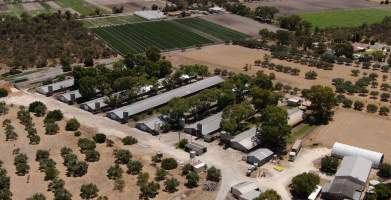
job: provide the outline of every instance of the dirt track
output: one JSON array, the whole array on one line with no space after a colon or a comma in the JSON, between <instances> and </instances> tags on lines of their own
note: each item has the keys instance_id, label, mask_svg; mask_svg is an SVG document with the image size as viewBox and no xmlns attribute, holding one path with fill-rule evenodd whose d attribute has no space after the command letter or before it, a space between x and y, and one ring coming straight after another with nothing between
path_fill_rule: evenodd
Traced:
<instances>
[{"instance_id":1,"label":"dirt track","mask_svg":"<svg viewBox=\"0 0 391 200\"><path fill-rule=\"evenodd\" d=\"M281 14L290 14L304 12L311 12L328 10L343 9L356 9L361 8L380 7L379 3L362 0L267 0L263 1L256 1L244 3L252 8L255 8L259 6L273 6L279 9Z\"/></svg>"}]
</instances>

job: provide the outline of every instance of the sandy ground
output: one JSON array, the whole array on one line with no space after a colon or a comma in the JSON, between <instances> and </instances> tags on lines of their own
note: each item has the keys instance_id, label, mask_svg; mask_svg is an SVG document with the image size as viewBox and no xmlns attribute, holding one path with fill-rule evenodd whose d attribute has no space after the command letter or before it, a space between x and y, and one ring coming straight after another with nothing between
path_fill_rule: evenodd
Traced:
<instances>
[{"instance_id":1,"label":"sandy ground","mask_svg":"<svg viewBox=\"0 0 391 200\"><path fill-rule=\"evenodd\" d=\"M49 109L61 109L66 118L76 117L80 123L87 127L94 132L100 132L110 136L123 137L127 135L131 135L138 139L140 151L160 151L168 156L173 157L183 162L189 160L189 154L174 147L173 142L174 140L167 139L168 142L160 141L161 137L155 137L149 134L116 122L105 117L94 115L81 109L64 104L52 98L46 97L41 95L24 92L20 92L5 98L5 101L10 104L12 103L16 105L27 105L34 101L41 101L45 103ZM216 145L212 145L208 151L208 153L199 157L199 159L205 162L209 166L215 166L221 169L222 175L221 187L216 197L211 199L223 200L229 191L230 187L238 182L247 179L244 175L245 171L236 167L236 164L241 158L239 154L232 154L228 151L223 150L222 148ZM172 135L167 137L177 137ZM238 173L238 171L243 171L243 173ZM201 195L202 199L206 199ZM239 163L238 166L242 166ZM199 195L196 192L195 195Z\"/></svg>"},{"instance_id":2,"label":"sandy ground","mask_svg":"<svg viewBox=\"0 0 391 200\"><path fill-rule=\"evenodd\" d=\"M339 142L364 148L384 153L386 162L391 162L391 139L389 130L391 130L391 124L389 120L382 118L378 116L344 109L339 109L336 113L332 122L328 125L317 128L307 139L306 143L311 144L319 143L328 147L331 147L335 142Z\"/></svg>"},{"instance_id":3,"label":"sandy ground","mask_svg":"<svg viewBox=\"0 0 391 200\"><path fill-rule=\"evenodd\" d=\"M288 14L304 12L309 12L329 10L342 9L368 8L373 7L380 7L379 3L362 0L262 0L260 1L246 2L245 4L251 8L255 8L259 6L273 6L278 8L281 14Z\"/></svg>"},{"instance_id":4,"label":"sandy ground","mask_svg":"<svg viewBox=\"0 0 391 200\"><path fill-rule=\"evenodd\" d=\"M241 32L245 33L251 36L255 37L259 36L259 30L267 28L270 31L274 31L279 30L279 28L275 26L269 24L259 23L259 22L249 18L227 13L227 14L206 15L201 17L202 18L215 23L232 29Z\"/></svg>"},{"instance_id":5,"label":"sandy ground","mask_svg":"<svg viewBox=\"0 0 391 200\"><path fill-rule=\"evenodd\" d=\"M54 1L47 1L46 3L53 9L60 10L58 9L62 9L62 7Z\"/></svg>"},{"instance_id":6,"label":"sandy ground","mask_svg":"<svg viewBox=\"0 0 391 200\"><path fill-rule=\"evenodd\" d=\"M272 168L277 164L269 163L261 167L267 176L263 177L258 177L258 182L260 185L262 190L273 189L277 191L281 196L283 200L292 199L288 187L291 182L292 178L299 174L306 172L319 172L318 168L313 165L314 161L318 160L324 156L330 154L330 149L324 148L309 149L303 148L294 162L290 162L286 161L279 164L286 169L280 173Z\"/></svg>"},{"instance_id":7,"label":"sandy ground","mask_svg":"<svg viewBox=\"0 0 391 200\"><path fill-rule=\"evenodd\" d=\"M71 133L64 130L65 120L60 122L61 131L56 135L44 135L43 118L32 117L42 142L38 145L29 145L24 128L16 119L16 113L18 109L15 105L6 116L0 116L1 123L6 118L11 119L19 138L15 141L6 143L4 134L0 135L0 144L1 159L11 178L11 186L13 195L13 199L25 199L38 192L43 194L49 199L53 199L53 194L47 191L47 182L43 181L44 174L38 171L39 163L35 161L35 154L37 149L45 149L50 151L50 157L57 163L56 167L60 172L60 176L65 182L65 186L72 194L74 199L80 199L79 194L80 188L82 184L95 183L100 190L99 194L108 196L111 199L138 199L139 189L135 186L136 176L124 174L125 188L123 192L113 191L113 181L108 179L105 175L108 168L114 163L113 150L116 148L128 149L132 152L134 160L140 160L144 165L143 171L149 173L152 179L157 168L149 165L150 159L155 152L150 148L141 145L123 146L118 138L112 137L115 142L115 147L108 147L104 144L97 144L97 150L100 154L100 160L95 163L89 163L88 173L82 177L77 178L64 176L66 170L63 164L63 160L60 154L60 149L64 146L72 148L74 152L78 156L79 160L83 160L84 156L79 151L77 145L78 138ZM186 195L188 199L198 200L209 199L214 199L216 193L210 192L202 192L200 187L191 190L182 185L186 182L184 177L180 176L180 169L169 171L169 176L177 178L181 184L177 192L170 194L160 190L158 196L154 199L161 200L172 199ZM28 175L24 176L15 176L15 167L13 163L14 156L11 152L18 147L22 153L26 153L29 159L29 164L31 169ZM91 137L92 133L83 132L82 137ZM205 180L205 174L201 174L202 178L200 184ZM126 171L125 166L122 170Z\"/></svg>"},{"instance_id":8,"label":"sandy ground","mask_svg":"<svg viewBox=\"0 0 391 200\"><path fill-rule=\"evenodd\" d=\"M44 9L40 3L36 2L31 2L33 3L23 3L21 4L26 11L31 11L40 10Z\"/></svg>"}]
</instances>

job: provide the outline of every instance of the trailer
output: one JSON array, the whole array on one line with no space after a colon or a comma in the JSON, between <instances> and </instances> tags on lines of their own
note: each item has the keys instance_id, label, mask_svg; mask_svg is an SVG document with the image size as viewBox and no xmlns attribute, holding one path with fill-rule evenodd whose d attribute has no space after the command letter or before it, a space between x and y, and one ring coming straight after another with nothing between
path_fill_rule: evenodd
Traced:
<instances>
[{"instance_id":1,"label":"trailer","mask_svg":"<svg viewBox=\"0 0 391 200\"><path fill-rule=\"evenodd\" d=\"M298 154L301 149L302 145L302 140L296 140L294 144L291 149L290 153L289 154L289 158L288 160L292 162L295 160Z\"/></svg>"}]
</instances>

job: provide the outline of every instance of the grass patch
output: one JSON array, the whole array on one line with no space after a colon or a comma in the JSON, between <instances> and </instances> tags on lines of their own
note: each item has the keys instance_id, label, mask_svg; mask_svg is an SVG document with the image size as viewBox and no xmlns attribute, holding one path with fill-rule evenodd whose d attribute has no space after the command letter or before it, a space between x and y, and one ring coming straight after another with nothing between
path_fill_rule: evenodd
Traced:
<instances>
[{"instance_id":1,"label":"grass patch","mask_svg":"<svg viewBox=\"0 0 391 200\"><path fill-rule=\"evenodd\" d=\"M328 11L316 12L304 13L300 14L300 17L309 22L315 27L324 28L347 27L356 27L361 25L364 23L370 24L372 23L381 22L383 18L387 16L391 16L391 10L381 9L359 9L355 10L340 10Z\"/></svg>"},{"instance_id":2,"label":"grass patch","mask_svg":"<svg viewBox=\"0 0 391 200\"><path fill-rule=\"evenodd\" d=\"M88 15L94 13L95 9L94 7L90 5L86 2L82 0L58 0L58 3L61 4L62 7L67 7L71 8L76 11L82 15Z\"/></svg>"},{"instance_id":3,"label":"grass patch","mask_svg":"<svg viewBox=\"0 0 391 200\"><path fill-rule=\"evenodd\" d=\"M317 126L308 124L300 124L300 125L292 129L292 134L291 132L289 139L288 137L288 142L289 144L293 144L296 140L297 139L299 139L303 138L308 134L314 130Z\"/></svg>"}]
</instances>

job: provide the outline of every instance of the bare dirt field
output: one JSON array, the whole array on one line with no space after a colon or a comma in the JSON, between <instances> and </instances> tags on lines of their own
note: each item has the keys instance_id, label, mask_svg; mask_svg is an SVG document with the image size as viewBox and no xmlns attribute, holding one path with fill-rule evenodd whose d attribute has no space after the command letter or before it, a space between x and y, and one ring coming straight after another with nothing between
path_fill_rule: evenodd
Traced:
<instances>
[{"instance_id":1,"label":"bare dirt field","mask_svg":"<svg viewBox=\"0 0 391 200\"><path fill-rule=\"evenodd\" d=\"M249 18L227 13L228 14L219 14L202 16L201 18L212 22L232 29L241 32L245 33L251 36L255 37L259 36L259 30L267 28L270 31L275 31L279 30L279 28L275 26L268 24L260 23L254 20Z\"/></svg>"},{"instance_id":2,"label":"bare dirt field","mask_svg":"<svg viewBox=\"0 0 391 200\"><path fill-rule=\"evenodd\" d=\"M306 12L311 12L328 10L341 9L352 9L361 8L380 7L379 3L362 0L267 0L263 1L259 1L247 2L245 4L251 8L255 8L259 6L273 6L279 9L281 14L288 14Z\"/></svg>"},{"instance_id":3,"label":"bare dirt field","mask_svg":"<svg viewBox=\"0 0 391 200\"><path fill-rule=\"evenodd\" d=\"M60 130L58 134L54 135L44 135L43 118L33 117L33 121L36 126L38 134L41 138L40 144L36 145L29 145L26 131L16 118L16 113L19 107L15 106L10 109L8 114L4 116L0 116L0 123L5 119L11 119L12 123L18 136L17 141L5 141L4 128L1 126L0 143L0 160L4 161L4 166L11 178L11 190L13 194L13 199L25 199L31 196L35 193L42 193L49 199L53 199L53 194L47 191L48 182L44 180L44 173L39 171L39 164L35 159L35 154L38 149L50 150L50 157L57 163L56 167L60 172L59 177L65 181L65 188L71 192L74 199L80 199L79 193L81 185L91 183L96 184L99 189L99 195L104 195L111 199L138 199L139 195L139 189L136 185L136 176L130 175L125 172L123 178L125 185L123 192L113 191L114 181L107 178L106 174L106 170L114 164L113 150L117 148L126 149L130 150L133 156L133 160L138 160L142 162L144 166L142 171L150 173L150 180L155 177L156 167L149 165L151 157L155 152L150 148L138 144L130 146L123 146L118 137L110 137L115 143L113 147L108 147L104 144L98 144L96 149L100 154L100 160L97 162L89 163L88 174L78 178L65 176L66 169L63 164L63 160L60 154L60 149L65 146L70 147L80 160L84 160L84 155L80 153L77 143L79 138L91 138L95 132L90 129L83 128L81 137L76 137L70 132L64 130L65 120L59 121ZM185 196L186 199L194 200L215 199L216 192L203 192L201 186L194 189L187 189L184 185L185 181L184 177L180 176L180 168L169 171L168 177L176 177L181 183L177 192L171 194L163 191L163 184L160 183L161 188L158 195L155 199L159 200L176 199ZM17 176L15 173L14 158L13 151L17 148L28 156L28 163L30 166L30 170L28 174L24 176ZM205 180L205 174L201 173L201 180ZM123 166L124 173L127 169Z\"/></svg>"},{"instance_id":4,"label":"bare dirt field","mask_svg":"<svg viewBox=\"0 0 391 200\"><path fill-rule=\"evenodd\" d=\"M319 144L331 147L335 142L339 142L364 148L368 148L368 149L381 152L385 154L385 160L390 163L391 159L391 139L390 135L391 125L390 121L381 117L361 112L343 109L339 109L335 114L334 119L330 124L315 129L313 133L306 138L306 144Z\"/></svg>"},{"instance_id":5,"label":"bare dirt field","mask_svg":"<svg viewBox=\"0 0 391 200\"><path fill-rule=\"evenodd\" d=\"M22 3L23 8L27 11L31 11L40 10L44 9L40 3L36 2L31 2L33 3Z\"/></svg>"},{"instance_id":6,"label":"bare dirt field","mask_svg":"<svg viewBox=\"0 0 391 200\"><path fill-rule=\"evenodd\" d=\"M53 9L60 10L58 9L62 9L62 7L54 1L47 1L46 3Z\"/></svg>"}]
</instances>

